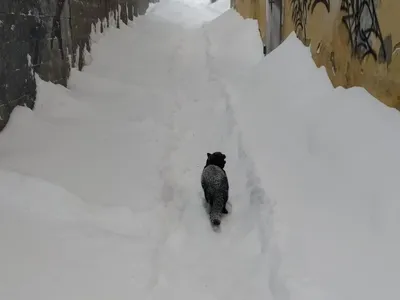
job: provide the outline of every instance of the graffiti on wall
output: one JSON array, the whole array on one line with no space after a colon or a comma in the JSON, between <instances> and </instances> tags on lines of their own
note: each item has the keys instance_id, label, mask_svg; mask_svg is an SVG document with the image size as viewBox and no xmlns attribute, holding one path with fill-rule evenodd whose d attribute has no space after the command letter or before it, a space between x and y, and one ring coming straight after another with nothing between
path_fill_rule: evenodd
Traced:
<instances>
[{"instance_id":1,"label":"graffiti on wall","mask_svg":"<svg viewBox=\"0 0 400 300\"><path fill-rule=\"evenodd\" d=\"M342 18L342 21L345 25L348 31L352 52L352 54L361 60L370 55L376 61L382 63L391 61L392 47L391 35L384 38L381 31L379 21L376 12L376 5L375 0L342 0L341 5L341 11L345 14ZM376 47L372 46L378 41L378 46Z\"/></svg>"},{"instance_id":2,"label":"graffiti on wall","mask_svg":"<svg viewBox=\"0 0 400 300\"><path fill-rule=\"evenodd\" d=\"M307 40L307 32L306 27L308 15L309 11L312 15L316 7L316 6L320 4L324 6L329 13L330 11L330 0L290 0L290 4L292 12L292 20L294 24L296 34L300 37L305 41Z\"/></svg>"},{"instance_id":3,"label":"graffiti on wall","mask_svg":"<svg viewBox=\"0 0 400 300\"><path fill-rule=\"evenodd\" d=\"M292 0L290 1L292 12L292 20L294 24L296 34L305 40L307 39L306 27L308 11L307 13L307 0Z\"/></svg>"},{"instance_id":4,"label":"graffiti on wall","mask_svg":"<svg viewBox=\"0 0 400 300\"><path fill-rule=\"evenodd\" d=\"M331 8L330 1L331 0L312 0L314 1L309 1L308 5L308 9L312 11L310 12L313 13L317 5L320 4L324 5L327 11L330 12L330 6Z\"/></svg>"}]
</instances>

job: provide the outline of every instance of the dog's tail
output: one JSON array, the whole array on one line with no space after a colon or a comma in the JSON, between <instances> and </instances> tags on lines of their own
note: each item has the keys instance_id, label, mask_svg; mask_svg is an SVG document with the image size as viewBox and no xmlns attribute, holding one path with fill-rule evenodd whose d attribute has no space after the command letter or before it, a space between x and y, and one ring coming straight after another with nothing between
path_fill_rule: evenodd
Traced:
<instances>
[{"instance_id":1,"label":"dog's tail","mask_svg":"<svg viewBox=\"0 0 400 300\"><path fill-rule=\"evenodd\" d=\"M215 226L219 226L221 222L222 213L224 206L224 201L222 195L219 197L215 197L215 198L210 208L210 220L211 224Z\"/></svg>"},{"instance_id":2,"label":"dog's tail","mask_svg":"<svg viewBox=\"0 0 400 300\"><path fill-rule=\"evenodd\" d=\"M221 222L221 218L220 214L219 216L211 214L210 215L210 220L212 225L215 226L219 226Z\"/></svg>"}]
</instances>

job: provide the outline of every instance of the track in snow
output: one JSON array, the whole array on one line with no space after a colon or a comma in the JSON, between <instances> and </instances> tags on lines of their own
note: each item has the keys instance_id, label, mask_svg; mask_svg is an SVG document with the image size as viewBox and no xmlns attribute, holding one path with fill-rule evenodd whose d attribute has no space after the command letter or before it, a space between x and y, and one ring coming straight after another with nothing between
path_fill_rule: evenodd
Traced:
<instances>
[{"instance_id":1,"label":"track in snow","mask_svg":"<svg viewBox=\"0 0 400 300\"><path fill-rule=\"evenodd\" d=\"M73 194L57 205L71 215L67 220L55 218L51 209L41 215L34 214L20 225L31 228L33 236L40 235L41 246L29 244L29 240L14 238L4 228L2 233L10 235L3 253L12 253L13 247L29 247L32 253L54 248L53 256L46 268L39 267L50 258L43 256L29 268L35 278L24 277L21 282L12 282L0 288L0 296L15 298L21 287L31 281L25 292L33 299L89 299L108 299L113 296L122 299L142 298L151 299L270 299L282 289L277 275L278 259L272 241L272 217L270 201L261 187L251 161L242 143L229 101L229 96L214 70L210 52L211 42L207 31L201 28L190 29L164 21L159 10L137 20L133 26L111 31L93 47L93 61L82 73L73 71L68 90L40 81L38 105L33 113L24 108L16 108L8 127L0 137L0 168L28 175L28 182L42 179L62 194L60 186ZM229 177L232 212L222 221L220 234L213 233L203 206L200 175L206 159L206 152L221 151L227 155L227 172ZM11 205L5 200L1 204L11 214L20 215L20 207ZM52 288L47 290L39 279L50 280L60 270L66 270L51 283ZM30 189L29 195L17 196L28 204L35 196ZM7 259L9 265L19 263L22 253ZM114 258L116 266L123 266L123 271L115 267L110 271ZM43 229L40 225L43 218L49 224ZM50 225L62 229L48 232ZM37 199L39 205L49 205L42 199ZM61 237L67 248L59 248ZM106 244L107 251L96 253ZM132 249L131 255L126 252L119 249ZM4 175L18 182L14 175ZM6 223L8 230L13 230L12 224ZM179 3L174 2L175 9L179 10ZM77 199L71 206L69 198Z\"/></svg>"}]
</instances>

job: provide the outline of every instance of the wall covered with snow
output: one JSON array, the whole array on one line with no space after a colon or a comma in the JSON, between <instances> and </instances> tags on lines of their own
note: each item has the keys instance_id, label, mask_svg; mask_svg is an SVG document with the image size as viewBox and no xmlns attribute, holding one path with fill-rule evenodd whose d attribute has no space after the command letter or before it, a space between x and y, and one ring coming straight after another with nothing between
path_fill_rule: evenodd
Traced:
<instances>
[{"instance_id":1,"label":"wall covered with snow","mask_svg":"<svg viewBox=\"0 0 400 300\"><path fill-rule=\"evenodd\" d=\"M319 66L324 65L334 86L342 86L346 88L354 86L360 86L365 88L374 96L389 106L400 108L400 28L398 24L400 16L400 1L395 0L284 0L284 22L283 27L284 37L295 31L297 35L306 45L310 45L315 62Z\"/></svg>"},{"instance_id":2,"label":"wall covered with snow","mask_svg":"<svg viewBox=\"0 0 400 300\"><path fill-rule=\"evenodd\" d=\"M267 0L256 0L252 1L242 0L232 0L232 7L244 18L249 18L257 20L259 28L260 36L264 43L266 43L266 24Z\"/></svg>"},{"instance_id":3,"label":"wall covered with snow","mask_svg":"<svg viewBox=\"0 0 400 300\"><path fill-rule=\"evenodd\" d=\"M102 31L107 27L114 24L119 27L120 18L125 24L135 16L144 14L149 4L149 0L18 0L0 0L0 131L7 123L11 112L15 106L22 105L33 108L36 96L36 85L34 72L38 73L44 80L66 85L71 67L82 69L84 62L84 51L90 51L90 35L93 28Z\"/></svg>"}]
</instances>

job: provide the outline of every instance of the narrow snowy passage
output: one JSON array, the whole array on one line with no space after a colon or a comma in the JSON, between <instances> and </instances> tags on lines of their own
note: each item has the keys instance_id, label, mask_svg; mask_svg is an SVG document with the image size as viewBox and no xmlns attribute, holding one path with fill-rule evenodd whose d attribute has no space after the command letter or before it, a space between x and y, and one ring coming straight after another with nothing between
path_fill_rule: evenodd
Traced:
<instances>
[{"instance_id":1,"label":"narrow snowy passage","mask_svg":"<svg viewBox=\"0 0 400 300\"><path fill-rule=\"evenodd\" d=\"M90 64L81 73L73 70L68 89L38 80L38 102L34 112L20 106L13 112L9 125L0 136L0 213L0 235L2 242L0 249L0 299L108 299L271 299L271 284L275 283L268 260L269 242L270 203L258 180L240 137L223 85L213 71L209 31L195 26L185 26L167 21L172 12L191 12L200 22L218 16L216 9L192 7L184 3L165 1L130 26L122 26L121 30L111 29L93 47ZM227 155L227 171L231 185L229 210L233 213L223 220L220 233L213 232L203 207L200 175L206 160L206 152L221 151ZM256 23L251 21L250 36L257 36Z\"/></svg>"},{"instance_id":2,"label":"narrow snowy passage","mask_svg":"<svg viewBox=\"0 0 400 300\"><path fill-rule=\"evenodd\" d=\"M147 15L120 29L110 28L105 35L93 32L92 53L85 58L89 64L81 73L73 69L68 89L38 79L38 97L35 111L22 107L16 108L7 127L0 136L0 299L19 300L126 300L138 299L149 300L245 300L360 300L397 299L399 294L400 262L400 207L397 184L400 180L399 140L400 112L384 105L361 88L333 88L324 69L316 67L309 50L292 34L276 49L264 58L256 20L244 20L229 7L229 0L220 0L211 5L207 0L164 0L150 8ZM230 185L229 215L223 219L219 233L213 231L203 205L200 178L208 152L221 151L227 155L226 169Z\"/></svg>"}]
</instances>

